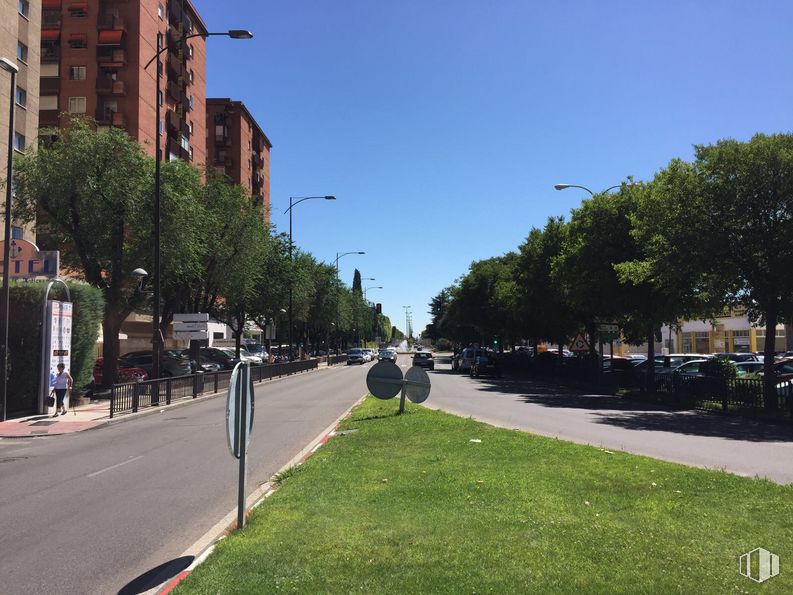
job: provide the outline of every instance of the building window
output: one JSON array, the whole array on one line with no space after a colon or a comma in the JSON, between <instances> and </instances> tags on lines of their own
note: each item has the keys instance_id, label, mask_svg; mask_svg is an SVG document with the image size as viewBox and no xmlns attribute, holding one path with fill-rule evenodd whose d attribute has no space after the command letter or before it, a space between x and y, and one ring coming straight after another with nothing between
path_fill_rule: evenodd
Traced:
<instances>
[{"instance_id":1,"label":"building window","mask_svg":"<svg viewBox=\"0 0 793 595\"><path fill-rule=\"evenodd\" d=\"M23 231L22 227L12 226L12 239L19 240L19 239L23 239Z\"/></svg>"},{"instance_id":2,"label":"building window","mask_svg":"<svg viewBox=\"0 0 793 595\"><path fill-rule=\"evenodd\" d=\"M68 44L71 49L83 49L87 47L87 34L73 34L69 37Z\"/></svg>"},{"instance_id":3,"label":"building window","mask_svg":"<svg viewBox=\"0 0 793 595\"><path fill-rule=\"evenodd\" d=\"M39 108L41 111L52 110L58 110L58 95L44 95L40 97L39 104Z\"/></svg>"},{"instance_id":4,"label":"building window","mask_svg":"<svg viewBox=\"0 0 793 595\"><path fill-rule=\"evenodd\" d=\"M71 66L70 69L69 80L86 80L86 76L87 68L86 66Z\"/></svg>"},{"instance_id":5,"label":"building window","mask_svg":"<svg viewBox=\"0 0 793 595\"><path fill-rule=\"evenodd\" d=\"M25 136L15 131L14 136L13 146L16 151L22 152L25 150L26 142Z\"/></svg>"},{"instance_id":6,"label":"building window","mask_svg":"<svg viewBox=\"0 0 793 595\"><path fill-rule=\"evenodd\" d=\"M190 108L191 110L195 108L194 99L193 95L189 96L189 102Z\"/></svg>"},{"instance_id":7,"label":"building window","mask_svg":"<svg viewBox=\"0 0 793 595\"><path fill-rule=\"evenodd\" d=\"M191 120L190 122L189 120L188 125L189 134L192 136L193 132L193 125Z\"/></svg>"},{"instance_id":8,"label":"building window","mask_svg":"<svg viewBox=\"0 0 793 595\"><path fill-rule=\"evenodd\" d=\"M194 80L194 73L192 69L190 70L189 71L189 81L191 84Z\"/></svg>"},{"instance_id":9,"label":"building window","mask_svg":"<svg viewBox=\"0 0 793 595\"><path fill-rule=\"evenodd\" d=\"M193 161L193 148L191 147L189 147L189 157L190 161Z\"/></svg>"},{"instance_id":10,"label":"building window","mask_svg":"<svg viewBox=\"0 0 793 595\"><path fill-rule=\"evenodd\" d=\"M29 4L28 0L18 0L18 10L19 14L27 18L29 14Z\"/></svg>"},{"instance_id":11,"label":"building window","mask_svg":"<svg viewBox=\"0 0 793 595\"><path fill-rule=\"evenodd\" d=\"M17 59L22 62L26 63L28 54L28 48L23 42L17 42Z\"/></svg>"},{"instance_id":12,"label":"building window","mask_svg":"<svg viewBox=\"0 0 793 595\"><path fill-rule=\"evenodd\" d=\"M18 106L22 107L26 107L26 90L16 85L15 101Z\"/></svg>"},{"instance_id":13,"label":"building window","mask_svg":"<svg viewBox=\"0 0 793 595\"><path fill-rule=\"evenodd\" d=\"M170 161L175 161L179 160L179 156L169 152L168 159Z\"/></svg>"},{"instance_id":14,"label":"building window","mask_svg":"<svg viewBox=\"0 0 793 595\"><path fill-rule=\"evenodd\" d=\"M158 90L157 96L159 105L163 106L163 92L160 90Z\"/></svg>"},{"instance_id":15,"label":"building window","mask_svg":"<svg viewBox=\"0 0 793 595\"><path fill-rule=\"evenodd\" d=\"M181 147L185 150L188 151L190 150L189 141L189 140L185 135L181 135L180 140Z\"/></svg>"},{"instance_id":16,"label":"building window","mask_svg":"<svg viewBox=\"0 0 793 595\"><path fill-rule=\"evenodd\" d=\"M190 44L188 44L188 57L192 58L193 56L193 46Z\"/></svg>"},{"instance_id":17,"label":"building window","mask_svg":"<svg viewBox=\"0 0 793 595\"><path fill-rule=\"evenodd\" d=\"M68 113L75 113L79 114L86 113L86 97L69 97L68 104Z\"/></svg>"},{"instance_id":18,"label":"building window","mask_svg":"<svg viewBox=\"0 0 793 595\"><path fill-rule=\"evenodd\" d=\"M69 14L73 17L81 18L83 17L87 17L87 2L77 2L68 7Z\"/></svg>"},{"instance_id":19,"label":"building window","mask_svg":"<svg viewBox=\"0 0 793 595\"><path fill-rule=\"evenodd\" d=\"M158 16L162 21L164 18L164 12L165 12L163 4L159 3L161 4L158 4Z\"/></svg>"}]
</instances>

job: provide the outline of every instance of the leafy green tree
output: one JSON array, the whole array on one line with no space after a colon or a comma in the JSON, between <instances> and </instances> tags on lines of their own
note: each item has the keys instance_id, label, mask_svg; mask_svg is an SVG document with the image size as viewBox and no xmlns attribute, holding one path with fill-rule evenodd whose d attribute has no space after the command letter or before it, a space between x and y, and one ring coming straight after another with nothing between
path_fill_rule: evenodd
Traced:
<instances>
[{"instance_id":1,"label":"leafy green tree","mask_svg":"<svg viewBox=\"0 0 793 595\"><path fill-rule=\"evenodd\" d=\"M102 291L104 299L103 335L104 377L110 383L116 378L119 349L118 335L123 322L132 311L143 303L143 297L130 273L137 267L149 266L152 256L151 241L153 164L135 141L118 128L99 134L95 133L86 121L75 117L65 129L44 131L57 140L41 144L38 151L27 153L17 160L15 175L15 215L20 221L31 222L37 218L41 249L60 249L62 267L80 273L86 282Z\"/></svg>"},{"instance_id":2,"label":"leafy green tree","mask_svg":"<svg viewBox=\"0 0 793 595\"><path fill-rule=\"evenodd\" d=\"M710 215L713 224L708 227L710 246L718 246L718 260L712 251L713 274L739 280L729 297L746 307L750 318L766 326L764 382L767 408L776 408L777 402L772 366L775 349L775 331L777 323L793 321L793 197L793 134L757 135L749 141L722 140L713 145L696 147L694 166L701 183L702 210Z\"/></svg>"},{"instance_id":3,"label":"leafy green tree","mask_svg":"<svg viewBox=\"0 0 793 595\"><path fill-rule=\"evenodd\" d=\"M518 297L515 314L524 336L532 339L535 346L541 341L557 342L561 346L575 332L577 325L571 306L567 303L564 290L552 274L552 262L560 256L566 235L566 225L562 217L549 218L543 229L532 228L525 241L519 248L519 254L514 271Z\"/></svg>"}]
</instances>

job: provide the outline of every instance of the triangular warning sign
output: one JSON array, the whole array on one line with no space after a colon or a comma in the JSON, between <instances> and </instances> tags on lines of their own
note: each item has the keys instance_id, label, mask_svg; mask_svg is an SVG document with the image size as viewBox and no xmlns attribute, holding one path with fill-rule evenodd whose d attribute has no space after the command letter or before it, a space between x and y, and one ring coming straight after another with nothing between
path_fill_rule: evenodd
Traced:
<instances>
[{"instance_id":1,"label":"triangular warning sign","mask_svg":"<svg viewBox=\"0 0 793 595\"><path fill-rule=\"evenodd\" d=\"M590 347L588 343L584 337L582 333L578 333L570 345L569 349L573 352L585 352L589 351Z\"/></svg>"}]
</instances>

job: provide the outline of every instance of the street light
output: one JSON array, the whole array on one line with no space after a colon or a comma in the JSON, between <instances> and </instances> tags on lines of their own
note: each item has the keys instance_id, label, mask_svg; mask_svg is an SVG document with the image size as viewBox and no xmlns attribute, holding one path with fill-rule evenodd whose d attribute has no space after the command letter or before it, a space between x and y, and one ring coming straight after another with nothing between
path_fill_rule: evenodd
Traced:
<instances>
[{"instance_id":1,"label":"street light","mask_svg":"<svg viewBox=\"0 0 793 595\"><path fill-rule=\"evenodd\" d=\"M381 286L371 286L363 289L363 294L364 300L366 303L366 299L367 291L371 289L381 289L382 291L383 287Z\"/></svg>"},{"instance_id":2,"label":"street light","mask_svg":"<svg viewBox=\"0 0 793 595\"><path fill-rule=\"evenodd\" d=\"M339 260L343 257L352 254L363 255L366 253L363 251L350 251L352 252L347 252L340 254L337 251L336 255L335 262L336 275L338 280L339 274Z\"/></svg>"},{"instance_id":3,"label":"street light","mask_svg":"<svg viewBox=\"0 0 793 595\"><path fill-rule=\"evenodd\" d=\"M19 70L17 65L3 56L0 60L0 68L10 74L9 113L9 132L8 143L5 216L3 262L2 314L2 354L0 358L2 369L2 380L0 384L2 391L2 422L7 420L7 383L8 361L8 330L10 295L10 254L13 166L13 143L14 139L15 101L16 76Z\"/></svg>"},{"instance_id":4,"label":"street light","mask_svg":"<svg viewBox=\"0 0 793 595\"><path fill-rule=\"evenodd\" d=\"M595 195L595 193L587 187L579 185L571 184L559 183L561 184L555 184L554 187L557 191L560 191L569 188L579 188L585 190L590 193L591 197ZM621 184L617 184L606 189L601 192L602 193L608 192L613 189L621 187Z\"/></svg>"},{"instance_id":5,"label":"street light","mask_svg":"<svg viewBox=\"0 0 793 595\"><path fill-rule=\"evenodd\" d=\"M290 197L290 206L284 212L284 214L289 213L289 251L290 265L289 288L289 302L288 309L289 327L288 331L289 345L289 361L292 361L293 304L293 277L294 269L292 252L293 248L292 241L292 213L294 206L307 200L317 199L332 200L336 200L336 196L327 195L325 196Z\"/></svg>"},{"instance_id":6,"label":"street light","mask_svg":"<svg viewBox=\"0 0 793 595\"><path fill-rule=\"evenodd\" d=\"M577 188L582 189L590 193L591 196L595 197L595 192L585 186L573 184L560 183L553 186L558 191L559 191L569 188ZM602 343L601 341L600 353L595 349L594 338L590 335L591 348L597 356L597 373L599 377L602 373ZM602 191L601 194L605 194L611 190L622 187L620 183L609 187ZM559 345L560 353L563 347Z\"/></svg>"},{"instance_id":7,"label":"street light","mask_svg":"<svg viewBox=\"0 0 793 595\"><path fill-rule=\"evenodd\" d=\"M160 227L161 193L160 174L162 157L160 120L161 116L160 94L162 71L161 63L158 57L169 48L161 45L161 35L158 31L156 39L157 52L144 66L145 71L156 59L157 63L155 99L156 113L156 133L154 211L154 254L153 287L152 352L152 379L160 378L160 358L163 341L159 326L160 290L161 271L160 262ZM237 29L224 32L198 33L183 35L176 43L195 37L226 36L232 39L250 39L254 36L250 31Z\"/></svg>"}]
</instances>

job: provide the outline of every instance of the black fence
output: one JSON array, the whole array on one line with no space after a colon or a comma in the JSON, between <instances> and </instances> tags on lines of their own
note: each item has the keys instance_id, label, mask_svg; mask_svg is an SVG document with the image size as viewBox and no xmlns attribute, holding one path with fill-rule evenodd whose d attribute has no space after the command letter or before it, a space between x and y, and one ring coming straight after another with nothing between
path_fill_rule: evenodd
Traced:
<instances>
[{"instance_id":1,"label":"black fence","mask_svg":"<svg viewBox=\"0 0 793 595\"><path fill-rule=\"evenodd\" d=\"M765 395L763 378L744 379L740 378L731 379L670 373L656 376L655 381L656 392L670 395L679 404L705 410L770 412L775 411L780 417L793 416L793 381L778 380L771 395Z\"/></svg>"},{"instance_id":2,"label":"black fence","mask_svg":"<svg viewBox=\"0 0 793 595\"><path fill-rule=\"evenodd\" d=\"M227 389L230 381L231 371L221 371L212 373L200 373L192 375L118 384L114 385L111 390L110 407L110 418L122 413L133 413L142 408L167 405L175 401L194 398L203 394L214 394ZM318 358L300 361L252 366L250 371L252 380L256 382L316 369L319 363Z\"/></svg>"}]
</instances>

